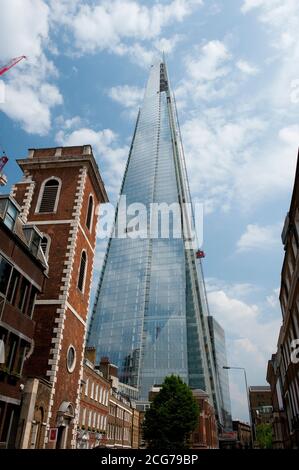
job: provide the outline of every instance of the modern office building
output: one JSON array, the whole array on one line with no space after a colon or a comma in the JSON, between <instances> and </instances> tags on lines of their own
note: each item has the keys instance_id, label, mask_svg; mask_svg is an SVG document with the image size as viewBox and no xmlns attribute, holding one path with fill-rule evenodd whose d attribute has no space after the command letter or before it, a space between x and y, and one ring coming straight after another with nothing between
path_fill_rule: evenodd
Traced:
<instances>
[{"instance_id":1,"label":"modern office building","mask_svg":"<svg viewBox=\"0 0 299 470\"><path fill-rule=\"evenodd\" d=\"M154 384L161 384L166 376L172 373L177 374L193 388L205 390L214 401L217 414L220 401L216 380L208 323L208 309L201 266L200 252L196 251L196 244L190 242L192 237L190 226L193 217L188 218L186 204L191 202L188 182L174 99L170 89L165 63L161 62L152 66L142 106L138 116L121 189L121 194L116 213L115 231L109 241L92 314L87 343L91 347L97 347L97 360L106 355L118 367L120 381L139 389L139 399L147 402L149 391ZM176 205L168 224L169 234L164 231L163 218L167 207L172 204ZM154 205L164 204L164 205L154 223ZM128 211L124 213L124 195Z\"/></svg>"},{"instance_id":2,"label":"modern office building","mask_svg":"<svg viewBox=\"0 0 299 470\"><path fill-rule=\"evenodd\" d=\"M208 318L214 361L215 363L216 375L219 382L221 406L223 429L225 431L232 431L231 403L230 399L229 382L228 371L222 368L227 365L226 344L224 331L220 324L216 321L214 317L210 316Z\"/></svg>"}]
</instances>

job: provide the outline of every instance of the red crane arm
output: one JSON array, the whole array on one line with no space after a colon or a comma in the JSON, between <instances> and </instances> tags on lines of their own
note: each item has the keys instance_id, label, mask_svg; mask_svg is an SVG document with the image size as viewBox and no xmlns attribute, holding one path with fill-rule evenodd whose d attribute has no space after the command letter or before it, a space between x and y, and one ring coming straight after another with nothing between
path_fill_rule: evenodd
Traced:
<instances>
[{"instance_id":1,"label":"red crane arm","mask_svg":"<svg viewBox=\"0 0 299 470\"><path fill-rule=\"evenodd\" d=\"M23 59L26 59L26 56L19 56L21 57L13 58L8 64L4 65L6 66L0 67L0 76L2 75L19 62Z\"/></svg>"}]
</instances>

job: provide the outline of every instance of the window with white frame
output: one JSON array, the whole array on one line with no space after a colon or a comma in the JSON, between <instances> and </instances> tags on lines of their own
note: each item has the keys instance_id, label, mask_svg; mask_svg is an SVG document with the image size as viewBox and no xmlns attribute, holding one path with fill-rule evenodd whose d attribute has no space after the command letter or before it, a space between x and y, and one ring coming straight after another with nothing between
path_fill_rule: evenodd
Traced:
<instances>
[{"instance_id":1,"label":"window with white frame","mask_svg":"<svg viewBox=\"0 0 299 470\"><path fill-rule=\"evenodd\" d=\"M50 239L49 235L44 234L43 238L42 238L40 246L45 256L46 260L48 260L50 247L51 241L51 237Z\"/></svg>"},{"instance_id":2,"label":"window with white frame","mask_svg":"<svg viewBox=\"0 0 299 470\"><path fill-rule=\"evenodd\" d=\"M85 389L85 396L88 396L89 380L89 379L86 380Z\"/></svg>"},{"instance_id":3,"label":"window with white frame","mask_svg":"<svg viewBox=\"0 0 299 470\"><path fill-rule=\"evenodd\" d=\"M52 213L57 211L60 190L61 186L61 181L57 178L53 177L45 181L44 181L41 187L36 212L41 213Z\"/></svg>"},{"instance_id":4,"label":"window with white frame","mask_svg":"<svg viewBox=\"0 0 299 470\"><path fill-rule=\"evenodd\" d=\"M82 411L82 425L85 425L86 417L86 408L83 408Z\"/></svg>"}]
</instances>

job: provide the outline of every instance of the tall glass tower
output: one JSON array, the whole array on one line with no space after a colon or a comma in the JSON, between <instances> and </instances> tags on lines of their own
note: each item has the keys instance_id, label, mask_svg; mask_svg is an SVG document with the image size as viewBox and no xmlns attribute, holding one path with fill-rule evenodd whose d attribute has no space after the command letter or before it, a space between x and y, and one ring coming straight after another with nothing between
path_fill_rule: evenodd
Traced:
<instances>
[{"instance_id":1,"label":"tall glass tower","mask_svg":"<svg viewBox=\"0 0 299 470\"><path fill-rule=\"evenodd\" d=\"M185 236L177 237L172 230L166 238L161 229L161 212L158 221L158 236L133 237L134 210L128 211L123 229L119 228L121 202L119 200L115 221L115 236L110 238L97 291L87 340L88 346L96 347L98 360L105 355L119 368L120 381L139 388L140 400L147 400L149 391L154 384L161 384L166 376L172 373L178 375L193 388L204 389L213 397L217 414L220 402L207 317L208 309L200 260L196 256L196 250L187 246L190 235L186 216L178 219ZM181 208L187 203L191 203L183 152L173 96L170 90L166 67L163 61L152 66L142 106L138 116L121 189L121 197L126 196L127 208L132 204L141 203L147 208L146 227L151 225L150 206L154 203L176 204ZM170 229L174 229L175 219L170 217Z\"/></svg>"},{"instance_id":2,"label":"tall glass tower","mask_svg":"<svg viewBox=\"0 0 299 470\"><path fill-rule=\"evenodd\" d=\"M221 408L222 423L225 431L232 431L232 423L231 406L229 386L229 380L228 371L222 368L227 365L226 345L225 334L223 329L213 316L209 316L208 318L214 361L220 390Z\"/></svg>"}]
</instances>

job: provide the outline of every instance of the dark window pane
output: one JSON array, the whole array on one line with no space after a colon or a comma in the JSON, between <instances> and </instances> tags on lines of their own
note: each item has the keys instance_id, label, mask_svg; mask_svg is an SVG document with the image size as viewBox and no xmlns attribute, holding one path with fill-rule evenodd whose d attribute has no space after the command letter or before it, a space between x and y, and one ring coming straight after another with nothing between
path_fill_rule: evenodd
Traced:
<instances>
[{"instance_id":1,"label":"dark window pane","mask_svg":"<svg viewBox=\"0 0 299 470\"><path fill-rule=\"evenodd\" d=\"M6 213L4 220L5 225L10 229L12 230L14 227L15 223L18 213L18 211L14 205L9 201Z\"/></svg>"},{"instance_id":2,"label":"dark window pane","mask_svg":"<svg viewBox=\"0 0 299 470\"><path fill-rule=\"evenodd\" d=\"M78 283L78 287L81 292L83 292L84 286L85 273L86 265L86 261L87 259L86 254L84 251L81 256L81 260L79 272Z\"/></svg>"},{"instance_id":3,"label":"dark window pane","mask_svg":"<svg viewBox=\"0 0 299 470\"><path fill-rule=\"evenodd\" d=\"M19 308L24 314L26 306L28 298L29 290L29 282L24 278L22 278L20 290L19 295L18 309Z\"/></svg>"},{"instance_id":4,"label":"dark window pane","mask_svg":"<svg viewBox=\"0 0 299 470\"><path fill-rule=\"evenodd\" d=\"M36 295L37 291L37 289L36 288L32 286L31 289L29 300L27 311L27 315L31 317L32 316L32 312Z\"/></svg>"},{"instance_id":5,"label":"dark window pane","mask_svg":"<svg viewBox=\"0 0 299 470\"><path fill-rule=\"evenodd\" d=\"M13 304L14 304L18 287L19 279L20 281L20 276L19 272L14 269L10 280L7 296L7 301Z\"/></svg>"},{"instance_id":6,"label":"dark window pane","mask_svg":"<svg viewBox=\"0 0 299 470\"><path fill-rule=\"evenodd\" d=\"M30 247L31 251L35 256L37 255L40 244L40 237L37 233L33 233Z\"/></svg>"},{"instance_id":7,"label":"dark window pane","mask_svg":"<svg viewBox=\"0 0 299 470\"><path fill-rule=\"evenodd\" d=\"M41 243L41 248L45 256L47 256L48 240L46 237L43 237Z\"/></svg>"},{"instance_id":8,"label":"dark window pane","mask_svg":"<svg viewBox=\"0 0 299 470\"><path fill-rule=\"evenodd\" d=\"M91 222L93 210L93 199L91 195L89 198L89 200L88 209L86 223L87 228L90 229L91 225Z\"/></svg>"},{"instance_id":9,"label":"dark window pane","mask_svg":"<svg viewBox=\"0 0 299 470\"><path fill-rule=\"evenodd\" d=\"M11 273L12 267L4 258L0 258L0 292L5 295L7 290L9 279Z\"/></svg>"}]
</instances>

